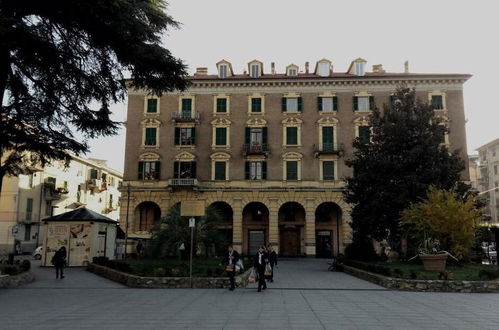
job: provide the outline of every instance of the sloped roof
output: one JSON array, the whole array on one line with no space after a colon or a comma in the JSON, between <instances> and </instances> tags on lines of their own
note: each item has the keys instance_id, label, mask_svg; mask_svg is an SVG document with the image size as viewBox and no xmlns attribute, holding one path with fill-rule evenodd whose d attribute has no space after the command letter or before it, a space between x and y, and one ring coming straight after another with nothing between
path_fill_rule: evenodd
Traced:
<instances>
[{"instance_id":1,"label":"sloped roof","mask_svg":"<svg viewBox=\"0 0 499 330\"><path fill-rule=\"evenodd\" d=\"M43 221L48 221L53 222L58 221L63 222L72 221L76 222L77 221L90 221L108 223L117 223L117 221L111 219L98 213L88 209L85 207L80 207L80 208L54 216L43 219Z\"/></svg>"}]
</instances>

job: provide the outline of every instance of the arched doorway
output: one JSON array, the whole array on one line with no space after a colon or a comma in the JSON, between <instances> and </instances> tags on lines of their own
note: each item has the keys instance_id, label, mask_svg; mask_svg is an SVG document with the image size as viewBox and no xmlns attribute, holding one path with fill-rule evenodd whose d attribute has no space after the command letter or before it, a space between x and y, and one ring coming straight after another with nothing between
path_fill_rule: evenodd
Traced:
<instances>
[{"instance_id":1,"label":"arched doorway","mask_svg":"<svg viewBox=\"0 0 499 330\"><path fill-rule=\"evenodd\" d=\"M287 202L280 207L278 215L280 245L279 246L281 255L287 257L292 257L302 255L304 251L304 247L302 243L302 238L304 237L305 215L305 210L302 205L296 202Z\"/></svg>"},{"instance_id":2,"label":"arched doorway","mask_svg":"<svg viewBox=\"0 0 499 330\"><path fill-rule=\"evenodd\" d=\"M232 208L227 202L218 201L213 203L209 206L213 211L218 219L215 225L220 233L224 240L223 244L219 244L214 247L216 255L222 255L227 245L228 244L232 243L233 231L233 212Z\"/></svg>"},{"instance_id":3,"label":"arched doorway","mask_svg":"<svg viewBox=\"0 0 499 330\"><path fill-rule=\"evenodd\" d=\"M337 256L340 250L341 236L340 238L341 228L341 208L336 204L332 202L324 202L317 207L315 213L316 244L316 258L330 258L334 255Z\"/></svg>"},{"instance_id":4,"label":"arched doorway","mask_svg":"<svg viewBox=\"0 0 499 330\"><path fill-rule=\"evenodd\" d=\"M160 208L157 204L153 202L147 201L148 202L143 202L138 205L135 210L134 215L134 232L149 232L160 222L161 216L161 212Z\"/></svg>"},{"instance_id":5,"label":"arched doorway","mask_svg":"<svg viewBox=\"0 0 499 330\"><path fill-rule=\"evenodd\" d=\"M266 245L268 238L269 209L262 203L258 202L251 202L244 207L243 212L243 234L245 239L243 239L243 253L251 255L256 254L259 246Z\"/></svg>"}]
</instances>

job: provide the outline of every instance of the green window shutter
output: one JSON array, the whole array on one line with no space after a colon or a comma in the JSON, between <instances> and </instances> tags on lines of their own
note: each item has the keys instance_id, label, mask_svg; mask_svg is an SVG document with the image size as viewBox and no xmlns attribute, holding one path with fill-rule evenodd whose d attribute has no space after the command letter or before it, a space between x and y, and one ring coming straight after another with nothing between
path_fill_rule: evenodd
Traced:
<instances>
[{"instance_id":1,"label":"green window shutter","mask_svg":"<svg viewBox=\"0 0 499 330\"><path fill-rule=\"evenodd\" d=\"M194 127L195 128L191 128L191 133L192 143L190 144L195 145L196 143L196 128Z\"/></svg>"},{"instance_id":2,"label":"green window shutter","mask_svg":"<svg viewBox=\"0 0 499 330\"><path fill-rule=\"evenodd\" d=\"M375 104L375 100L374 96L369 96L369 104L370 110L374 110L376 106Z\"/></svg>"},{"instance_id":3,"label":"green window shutter","mask_svg":"<svg viewBox=\"0 0 499 330\"><path fill-rule=\"evenodd\" d=\"M225 146L227 143L227 128L223 127L217 127L215 130L216 139L215 144L216 145L221 146Z\"/></svg>"},{"instance_id":4,"label":"green window shutter","mask_svg":"<svg viewBox=\"0 0 499 330\"><path fill-rule=\"evenodd\" d=\"M302 97L298 97L297 100L298 107L298 111L301 112L303 111L303 101Z\"/></svg>"},{"instance_id":5,"label":"green window shutter","mask_svg":"<svg viewBox=\"0 0 499 330\"><path fill-rule=\"evenodd\" d=\"M268 143L268 129L267 127L263 127L262 130L262 142L264 145Z\"/></svg>"},{"instance_id":6,"label":"green window shutter","mask_svg":"<svg viewBox=\"0 0 499 330\"><path fill-rule=\"evenodd\" d=\"M160 163L161 162L157 161L155 163L155 178L158 180L160 180Z\"/></svg>"},{"instance_id":7,"label":"green window shutter","mask_svg":"<svg viewBox=\"0 0 499 330\"><path fill-rule=\"evenodd\" d=\"M156 145L156 128L152 127L153 128L149 127L146 128L145 137L145 145Z\"/></svg>"},{"instance_id":8,"label":"green window shutter","mask_svg":"<svg viewBox=\"0 0 499 330\"><path fill-rule=\"evenodd\" d=\"M139 162L138 165L138 180L143 180L144 176L143 178L143 172L144 164L143 162Z\"/></svg>"},{"instance_id":9,"label":"green window shutter","mask_svg":"<svg viewBox=\"0 0 499 330\"><path fill-rule=\"evenodd\" d=\"M147 99L147 112L150 113L156 113L157 111L157 99Z\"/></svg>"},{"instance_id":10,"label":"green window shutter","mask_svg":"<svg viewBox=\"0 0 499 330\"><path fill-rule=\"evenodd\" d=\"M224 113L227 112L227 99L225 98L217 98L217 106L216 111L220 113Z\"/></svg>"},{"instance_id":11,"label":"green window shutter","mask_svg":"<svg viewBox=\"0 0 499 330\"><path fill-rule=\"evenodd\" d=\"M246 127L245 130L245 144L249 144L251 143L250 139L251 135L251 129L250 127Z\"/></svg>"},{"instance_id":12,"label":"green window shutter","mask_svg":"<svg viewBox=\"0 0 499 330\"><path fill-rule=\"evenodd\" d=\"M248 180L250 179L250 162L245 162L245 179Z\"/></svg>"},{"instance_id":13,"label":"green window shutter","mask_svg":"<svg viewBox=\"0 0 499 330\"><path fill-rule=\"evenodd\" d=\"M267 179L267 163L268 162L265 161L261 162L262 166L262 179L265 180Z\"/></svg>"},{"instance_id":14,"label":"green window shutter","mask_svg":"<svg viewBox=\"0 0 499 330\"><path fill-rule=\"evenodd\" d=\"M251 112L261 112L262 110L262 102L261 98L252 98L251 101Z\"/></svg>"},{"instance_id":15,"label":"green window shutter","mask_svg":"<svg viewBox=\"0 0 499 330\"><path fill-rule=\"evenodd\" d=\"M356 96L354 96L352 101L353 103L352 102L353 106L353 111L358 111L358 97Z\"/></svg>"},{"instance_id":16,"label":"green window shutter","mask_svg":"<svg viewBox=\"0 0 499 330\"><path fill-rule=\"evenodd\" d=\"M364 144L368 144L370 141L370 135L371 133L370 126L360 126L358 127L359 131L359 138L360 142Z\"/></svg>"},{"instance_id":17,"label":"green window shutter","mask_svg":"<svg viewBox=\"0 0 499 330\"><path fill-rule=\"evenodd\" d=\"M338 98L339 97L335 96L333 98L333 111L338 111Z\"/></svg>"},{"instance_id":18,"label":"green window shutter","mask_svg":"<svg viewBox=\"0 0 499 330\"><path fill-rule=\"evenodd\" d=\"M197 176L197 166L196 162L191 162L191 178L196 178Z\"/></svg>"},{"instance_id":19,"label":"green window shutter","mask_svg":"<svg viewBox=\"0 0 499 330\"><path fill-rule=\"evenodd\" d=\"M281 108L282 112L286 112L287 110L287 101L286 97L282 97L281 102Z\"/></svg>"},{"instance_id":20,"label":"green window shutter","mask_svg":"<svg viewBox=\"0 0 499 330\"><path fill-rule=\"evenodd\" d=\"M286 180L297 180L298 178L297 173L297 169L298 163L295 161L287 161L286 164Z\"/></svg>"},{"instance_id":21,"label":"green window shutter","mask_svg":"<svg viewBox=\"0 0 499 330\"><path fill-rule=\"evenodd\" d=\"M318 111L322 111L323 110L322 97L317 97L317 109Z\"/></svg>"},{"instance_id":22,"label":"green window shutter","mask_svg":"<svg viewBox=\"0 0 499 330\"><path fill-rule=\"evenodd\" d=\"M174 137L174 141L175 145L180 145L180 128L178 127L175 128Z\"/></svg>"},{"instance_id":23,"label":"green window shutter","mask_svg":"<svg viewBox=\"0 0 499 330\"><path fill-rule=\"evenodd\" d=\"M323 126L322 129L322 140L323 144L327 144L327 146L322 146L324 147L328 147L332 148L332 146L334 142L334 127L330 126Z\"/></svg>"},{"instance_id":24,"label":"green window shutter","mask_svg":"<svg viewBox=\"0 0 499 330\"><path fill-rule=\"evenodd\" d=\"M224 162L215 162L215 170L214 168L215 174L215 180L226 180L226 163Z\"/></svg>"},{"instance_id":25,"label":"green window shutter","mask_svg":"<svg viewBox=\"0 0 499 330\"><path fill-rule=\"evenodd\" d=\"M286 144L289 145L296 145L298 144L297 127L286 127Z\"/></svg>"},{"instance_id":26,"label":"green window shutter","mask_svg":"<svg viewBox=\"0 0 499 330\"><path fill-rule=\"evenodd\" d=\"M189 112L189 114L192 110L192 99L182 99L182 112Z\"/></svg>"},{"instance_id":27,"label":"green window shutter","mask_svg":"<svg viewBox=\"0 0 499 330\"><path fill-rule=\"evenodd\" d=\"M173 176L175 178L179 178L179 172L180 162L174 162L174 166L173 167L174 171Z\"/></svg>"},{"instance_id":28,"label":"green window shutter","mask_svg":"<svg viewBox=\"0 0 499 330\"><path fill-rule=\"evenodd\" d=\"M323 169L323 180L334 180L334 162L332 161L324 161L323 163L322 161Z\"/></svg>"}]
</instances>

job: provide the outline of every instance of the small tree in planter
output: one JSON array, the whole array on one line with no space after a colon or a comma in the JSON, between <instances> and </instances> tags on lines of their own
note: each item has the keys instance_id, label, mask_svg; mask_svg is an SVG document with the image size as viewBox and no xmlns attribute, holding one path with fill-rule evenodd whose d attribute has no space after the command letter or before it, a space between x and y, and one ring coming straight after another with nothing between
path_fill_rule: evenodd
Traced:
<instances>
[{"instance_id":1,"label":"small tree in planter","mask_svg":"<svg viewBox=\"0 0 499 330\"><path fill-rule=\"evenodd\" d=\"M475 237L475 230L477 223L480 218L480 210L476 208L474 198L470 196L464 199L460 198L456 192L438 189L433 186L429 188L426 200L412 205L403 212L401 225L408 231L409 236L413 238L421 245L418 254L420 258L426 266L425 261L430 260L439 259L443 260L443 269L437 269L443 271L445 268L445 261L449 254L454 255L460 261L466 259L469 253ZM438 270L433 266L429 266L431 270Z\"/></svg>"}]
</instances>

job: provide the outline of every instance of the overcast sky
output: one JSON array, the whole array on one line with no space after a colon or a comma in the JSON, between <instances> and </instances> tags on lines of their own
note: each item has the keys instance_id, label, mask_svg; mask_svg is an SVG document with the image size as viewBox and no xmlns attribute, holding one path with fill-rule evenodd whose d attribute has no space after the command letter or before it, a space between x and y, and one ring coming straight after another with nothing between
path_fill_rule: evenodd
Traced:
<instances>
[{"instance_id":1,"label":"overcast sky","mask_svg":"<svg viewBox=\"0 0 499 330\"><path fill-rule=\"evenodd\" d=\"M305 62L310 61L312 69L317 59L326 58L332 60L334 71L345 72L353 58L362 57L368 61L369 72L372 64L382 64L388 72L402 72L404 60L409 60L410 71L417 73L469 73L474 76L464 85L465 112L467 120L467 131L468 153L475 153L476 148L499 137L499 104L491 97L499 94L498 85L495 79L499 78L497 34L499 30L498 5L496 0L479 0L475 1L425 0L414 1L400 0L332 0L254 0L250 1L228 0L170 0L168 10L169 14L182 24L180 29L170 31L164 40L167 48L189 66L189 72L193 73L196 67L208 67L210 73L216 71L215 63L222 59L230 60L235 71L241 74L250 60L259 59L264 63L264 71L270 71L270 62L275 62L278 71L282 72L287 64L294 63L303 68ZM118 170L123 171L125 132L124 128L118 136L104 140L92 141L90 157L107 159L110 166ZM116 121L126 118L126 103L113 106Z\"/></svg>"}]
</instances>

